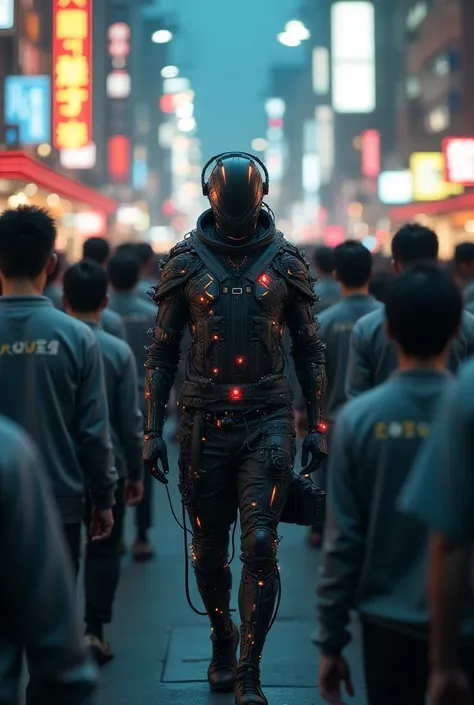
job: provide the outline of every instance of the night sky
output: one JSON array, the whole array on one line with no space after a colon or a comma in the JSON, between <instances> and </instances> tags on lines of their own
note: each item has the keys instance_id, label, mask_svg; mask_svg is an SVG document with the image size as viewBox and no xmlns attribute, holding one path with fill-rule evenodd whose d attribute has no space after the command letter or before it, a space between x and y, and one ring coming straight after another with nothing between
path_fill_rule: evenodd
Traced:
<instances>
[{"instance_id":1,"label":"night sky","mask_svg":"<svg viewBox=\"0 0 474 705\"><path fill-rule=\"evenodd\" d=\"M175 17L180 26L180 34L173 42L173 60L192 81L196 96L196 116L198 123L198 136L202 141L204 156L231 149L249 150L252 138L265 136L266 126L263 106L268 80L268 68L276 62L284 64L301 61L303 49L282 47L275 38L287 21L298 18L298 0L157 0L157 7Z\"/></svg>"}]
</instances>

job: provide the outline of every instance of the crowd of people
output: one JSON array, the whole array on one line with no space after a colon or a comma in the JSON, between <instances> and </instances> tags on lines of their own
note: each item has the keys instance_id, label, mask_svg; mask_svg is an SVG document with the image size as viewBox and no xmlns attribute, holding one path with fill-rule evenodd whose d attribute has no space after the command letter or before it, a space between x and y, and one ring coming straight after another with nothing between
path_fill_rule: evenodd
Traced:
<instances>
[{"instance_id":1,"label":"crowd of people","mask_svg":"<svg viewBox=\"0 0 474 705\"><path fill-rule=\"evenodd\" d=\"M321 651L319 681L321 695L329 704L341 705L354 689L344 650L352 638L351 611L360 614L368 705L424 705L428 690L432 705L471 705L474 692L474 591L470 581L471 551L474 535L474 362L467 362L474 351L474 244L459 244L452 264L438 265L438 236L424 225L408 224L395 233L392 243L392 273L358 241L348 240L334 249L318 248L313 252L320 338L325 345L327 387L324 406L328 453L314 480L327 491L327 519L323 536L319 526L311 528L309 542L322 550L322 572L317 588L318 628L312 639ZM143 464L149 335L158 311L149 293L158 280L158 259L149 244L124 244L112 251L105 237L86 240L82 260L70 266L54 249L57 229L49 214L38 207L23 206L0 215L0 385L0 445L0 555L6 568L0 582L0 705L17 705L24 655L29 670L27 705L71 705L88 703L98 681L98 668L114 657L104 629L111 622L124 545L123 529L126 507L134 507L136 535L131 551L137 562L152 559L152 477ZM88 527L84 559L84 630L80 628L75 591L81 556L83 526ZM296 393L296 427L306 426L303 403ZM238 635L232 624L232 649L236 650ZM199 517L189 514L198 537ZM244 696L238 702L267 702ZM206 590L199 585L207 609Z\"/></svg>"}]
</instances>

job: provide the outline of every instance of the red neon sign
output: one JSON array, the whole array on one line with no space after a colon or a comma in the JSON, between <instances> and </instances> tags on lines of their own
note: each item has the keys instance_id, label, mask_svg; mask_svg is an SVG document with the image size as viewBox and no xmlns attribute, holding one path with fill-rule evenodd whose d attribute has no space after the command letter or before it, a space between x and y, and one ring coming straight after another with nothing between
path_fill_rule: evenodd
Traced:
<instances>
[{"instance_id":1,"label":"red neon sign","mask_svg":"<svg viewBox=\"0 0 474 705\"><path fill-rule=\"evenodd\" d=\"M124 135L115 135L108 140L108 170L110 178L113 183L127 183L130 169L130 149L131 151L130 139Z\"/></svg>"},{"instance_id":2,"label":"red neon sign","mask_svg":"<svg viewBox=\"0 0 474 705\"><path fill-rule=\"evenodd\" d=\"M366 130L362 135L362 175L368 178L376 178L379 176L381 169L381 161L380 132L372 129L370 130Z\"/></svg>"},{"instance_id":3,"label":"red neon sign","mask_svg":"<svg viewBox=\"0 0 474 705\"><path fill-rule=\"evenodd\" d=\"M53 0L53 144L58 149L77 149L91 144L92 138L92 4L93 0Z\"/></svg>"},{"instance_id":4,"label":"red neon sign","mask_svg":"<svg viewBox=\"0 0 474 705\"><path fill-rule=\"evenodd\" d=\"M457 184L465 186L474 186L474 137L455 137L443 139L443 151L445 159L445 181L449 183Z\"/></svg>"}]
</instances>

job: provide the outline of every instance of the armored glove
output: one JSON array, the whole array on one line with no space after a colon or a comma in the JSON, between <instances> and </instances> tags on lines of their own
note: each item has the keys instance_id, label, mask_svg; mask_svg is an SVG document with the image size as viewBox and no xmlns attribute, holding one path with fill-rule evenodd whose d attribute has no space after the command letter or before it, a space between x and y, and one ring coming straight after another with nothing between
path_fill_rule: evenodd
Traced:
<instances>
[{"instance_id":1,"label":"armored glove","mask_svg":"<svg viewBox=\"0 0 474 705\"><path fill-rule=\"evenodd\" d=\"M169 471L167 448L162 436L160 432L150 432L145 435L144 440L143 459L146 467L153 477L163 484L168 484L168 480L167 476ZM161 461L161 468L158 466Z\"/></svg>"},{"instance_id":2,"label":"armored glove","mask_svg":"<svg viewBox=\"0 0 474 705\"><path fill-rule=\"evenodd\" d=\"M322 462L327 455L327 440L325 432L324 432L317 427L308 428L308 433L303 443L302 450L302 463L303 469L301 474L310 475L320 468ZM308 463L310 454L311 454L311 461Z\"/></svg>"}]
</instances>

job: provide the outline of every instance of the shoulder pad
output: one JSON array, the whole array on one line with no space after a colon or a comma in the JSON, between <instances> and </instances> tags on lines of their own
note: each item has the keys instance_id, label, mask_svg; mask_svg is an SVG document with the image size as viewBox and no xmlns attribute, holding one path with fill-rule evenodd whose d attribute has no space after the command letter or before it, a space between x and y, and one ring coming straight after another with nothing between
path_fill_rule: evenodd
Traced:
<instances>
[{"instance_id":1,"label":"shoulder pad","mask_svg":"<svg viewBox=\"0 0 474 705\"><path fill-rule=\"evenodd\" d=\"M176 244L166 255L160 262L160 268L164 269L168 262L174 258L186 252L190 252L193 247L193 242L194 230L181 241Z\"/></svg>"},{"instance_id":2,"label":"shoulder pad","mask_svg":"<svg viewBox=\"0 0 474 705\"><path fill-rule=\"evenodd\" d=\"M313 303L317 300L314 291L314 279L311 274L309 269L309 265L295 246L291 245L285 241L284 248L280 255L275 258L273 265L284 278L290 286L297 290L299 294L307 298ZM287 244L292 250L287 249Z\"/></svg>"},{"instance_id":3,"label":"shoulder pad","mask_svg":"<svg viewBox=\"0 0 474 705\"><path fill-rule=\"evenodd\" d=\"M175 289L185 284L186 282L200 266L200 261L197 256L192 253L191 248L185 249L175 252L174 256L169 256L167 261L163 264L161 280L155 292L153 299L157 303Z\"/></svg>"}]
</instances>

